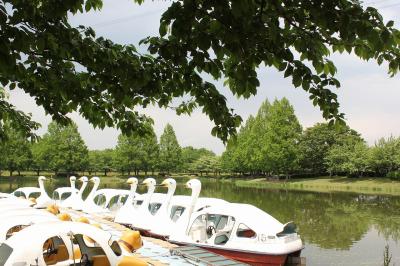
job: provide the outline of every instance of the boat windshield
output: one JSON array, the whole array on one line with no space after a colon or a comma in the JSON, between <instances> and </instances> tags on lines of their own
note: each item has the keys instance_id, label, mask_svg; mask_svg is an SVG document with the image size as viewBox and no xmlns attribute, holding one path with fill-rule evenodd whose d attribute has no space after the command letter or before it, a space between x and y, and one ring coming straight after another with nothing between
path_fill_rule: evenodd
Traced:
<instances>
[{"instance_id":1,"label":"boat windshield","mask_svg":"<svg viewBox=\"0 0 400 266\"><path fill-rule=\"evenodd\" d=\"M4 243L0 245L0 264L1 266L5 265L5 264L12 253L13 249L9 246L6 244Z\"/></svg>"},{"instance_id":2,"label":"boat windshield","mask_svg":"<svg viewBox=\"0 0 400 266\"><path fill-rule=\"evenodd\" d=\"M216 214L204 214L197 217L194 221L190 229L189 234L193 241L200 243L207 243L219 245L223 245L228 242L235 223L235 218L231 216L222 215Z\"/></svg>"},{"instance_id":3,"label":"boat windshield","mask_svg":"<svg viewBox=\"0 0 400 266\"><path fill-rule=\"evenodd\" d=\"M171 208L171 210L170 217L172 221L176 222L183 213L185 211L185 207L176 205Z\"/></svg>"}]
</instances>

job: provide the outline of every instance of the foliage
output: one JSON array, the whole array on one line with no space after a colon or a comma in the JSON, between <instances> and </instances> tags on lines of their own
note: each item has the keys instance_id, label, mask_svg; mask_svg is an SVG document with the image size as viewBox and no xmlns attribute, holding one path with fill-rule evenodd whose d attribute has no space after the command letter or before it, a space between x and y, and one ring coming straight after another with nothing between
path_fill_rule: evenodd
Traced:
<instances>
[{"instance_id":1,"label":"foliage","mask_svg":"<svg viewBox=\"0 0 400 266\"><path fill-rule=\"evenodd\" d=\"M286 174L293 172L297 167L298 157L297 144L301 135L302 129L294 113L293 108L287 99L283 98L282 100L275 100L272 105L266 100L260 108L255 118L250 116L245 125L241 129L236 139L232 141L228 142L227 148L222 157L223 165L230 170L243 172L245 171L256 172L260 171L277 174L281 173Z\"/></svg>"},{"instance_id":2,"label":"foliage","mask_svg":"<svg viewBox=\"0 0 400 266\"><path fill-rule=\"evenodd\" d=\"M30 143L26 137L19 131L15 130L7 124L2 127L2 129L5 134L7 141L3 142L0 142L0 151L1 155L0 164L0 168L9 170L11 176L13 171L20 171L28 168L32 158L32 154L30 148Z\"/></svg>"},{"instance_id":3,"label":"foliage","mask_svg":"<svg viewBox=\"0 0 400 266\"><path fill-rule=\"evenodd\" d=\"M203 156L215 156L214 152L211 151L204 148L201 148L197 149L191 146L186 146L188 147L183 147L181 150L182 170L191 170L191 164Z\"/></svg>"},{"instance_id":4,"label":"foliage","mask_svg":"<svg viewBox=\"0 0 400 266\"><path fill-rule=\"evenodd\" d=\"M365 142L361 140L355 136L349 136L344 142L340 144L336 144L331 147L325 157L325 162L327 166L327 170L332 174L344 173L351 176L354 175L358 176L362 176L368 169L370 165L369 149Z\"/></svg>"},{"instance_id":5,"label":"foliage","mask_svg":"<svg viewBox=\"0 0 400 266\"><path fill-rule=\"evenodd\" d=\"M55 122L51 122L48 127L48 131L38 143L37 145L44 145L38 150L42 149L42 153L45 157L41 160L46 160L48 168L56 172L56 173L61 170L71 173L73 171L83 170L87 168L89 158L88 157L88 150L78 131L76 124L73 123L66 126L61 125Z\"/></svg>"},{"instance_id":6,"label":"foliage","mask_svg":"<svg viewBox=\"0 0 400 266\"><path fill-rule=\"evenodd\" d=\"M318 123L313 126L306 129L303 133L300 139L299 145L300 165L302 170L307 173L322 174L327 173L327 166L325 162L325 159L329 151L333 146L337 147L343 145L346 141L346 139L354 137L354 139L362 140L359 133L347 126L332 126L326 123Z\"/></svg>"},{"instance_id":7,"label":"foliage","mask_svg":"<svg viewBox=\"0 0 400 266\"><path fill-rule=\"evenodd\" d=\"M37 142L33 143L31 147L32 157L33 158L31 166L32 169L36 170L37 174L38 175L39 175L41 170L45 170L50 168L50 157L52 153L51 150L54 148L50 145L49 141L49 137L45 137L38 140Z\"/></svg>"},{"instance_id":8,"label":"foliage","mask_svg":"<svg viewBox=\"0 0 400 266\"><path fill-rule=\"evenodd\" d=\"M376 172L383 176L392 171L399 169L400 165L400 138L395 138L391 136L387 139L382 138L376 143L372 149L372 160L373 164L372 166Z\"/></svg>"},{"instance_id":9,"label":"foliage","mask_svg":"<svg viewBox=\"0 0 400 266\"><path fill-rule=\"evenodd\" d=\"M203 171L207 174L210 172L214 173L215 175L221 172L221 167L220 158L214 155L209 155L205 154L207 155L203 155L192 163L190 167L190 169L194 172L200 173L202 175Z\"/></svg>"},{"instance_id":10,"label":"foliage","mask_svg":"<svg viewBox=\"0 0 400 266\"><path fill-rule=\"evenodd\" d=\"M118 138L118 142L117 146L115 150L114 160L114 164L116 168L122 171L127 171L129 174L133 169L137 174L139 170L143 170L147 172L149 170L154 170L156 166L158 154L158 148L157 139L152 126L149 122L146 126L148 127L147 131L152 132L147 134L140 136L142 135L135 134L128 136L121 134Z\"/></svg>"},{"instance_id":11,"label":"foliage","mask_svg":"<svg viewBox=\"0 0 400 266\"><path fill-rule=\"evenodd\" d=\"M160 138L159 149L160 149L159 158L159 169L168 172L172 170L180 169L181 159L181 148L177 140L173 127L169 124L167 124Z\"/></svg>"},{"instance_id":12,"label":"foliage","mask_svg":"<svg viewBox=\"0 0 400 266\"><path fill-rule=\"evenodd\" d=\"M150 55L139 53L134 45L120 45L102 37L97 38L93 29L84 26L72 27L67 20L70 15L101 9L102 0L48 1L5 0L0 2L0 83L11 90L18 87L33 97L40 106L57 121L63 125L71 121L66 114L76 111L96 127L115 126L128 135L133 132L145 133L150 118L134 110L136 106L147 107L150 103L167 108L177 97L190 96L175 108L178 114L189 113L199 105L215 124L211 133L226 141L241 123L241 118L228 108L225 98L214 84L203 79L204 73L211 75L215 79L224 78L226 86L237 96L247 98L257 93L260 84L256 69L262 65L275 68L292 80L293 85L307 91L314 105L318 105L327 120L342 122L343 115L339 110L339 101L331 89L341 85L334 77L337 71L333 62L328 59L332 51L352 53L364 60L375 59L379 64L388 63L390 75L396 74L399 68L399 53L400 34L392 21L385 23L377 10L371 7L364 8L358 0L290 1L238 1L174 0L160 19L159 36L148 37L141 42L147 44ZM18 112L4 97L0 97L0 123L7 119L26 135L31 135L37 124L29 122L30 117ZM135 0L140 4L144 0Z\"/></svg>"},{"instance_id":13,"label":"foliage","mask_svg":"<svg viewBox=\"0 0 400 266\"><path fill-rule=\"evenodd\" d=\"M105 149L103 150L90 150L88 154L89 156L89 162L88 169L86 170L93 171L104 171L105 175L106 175L109 170L112 169L112 164L114 156L114 150L112 149Z\"/></svg>"}]
</instances>

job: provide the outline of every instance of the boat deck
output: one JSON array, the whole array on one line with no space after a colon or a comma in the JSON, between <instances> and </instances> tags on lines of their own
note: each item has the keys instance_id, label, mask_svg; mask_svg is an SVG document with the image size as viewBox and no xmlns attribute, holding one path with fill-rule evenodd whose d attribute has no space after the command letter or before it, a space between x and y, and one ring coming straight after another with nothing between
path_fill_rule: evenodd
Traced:
<instances>
[{"instance_id":1,"label":"boat deck","mask_svg":"<svg viewBox=\"0 0 400 266\"><path fill-rule=\"evenodd\" d=\"M247 264L235 261L200 248L191 246L182 247L175 245L163 240L142 236L143 242L143 247L138 250L134 253L134 256L143 260L154 266L174 265L178 266L195 265L220 266L243 266ZM100 224L103 230L110 232L113 238L118 239L127 228L124 226L117 223L113 222L111 217L98 214L88 214L75 210L62 208L61 211L70 214L73 219L81 217L87 217L91 222ZM299 260L289 262L289 266L305 266L305 258L299 258Z\"/></svg>"}]
</instances>

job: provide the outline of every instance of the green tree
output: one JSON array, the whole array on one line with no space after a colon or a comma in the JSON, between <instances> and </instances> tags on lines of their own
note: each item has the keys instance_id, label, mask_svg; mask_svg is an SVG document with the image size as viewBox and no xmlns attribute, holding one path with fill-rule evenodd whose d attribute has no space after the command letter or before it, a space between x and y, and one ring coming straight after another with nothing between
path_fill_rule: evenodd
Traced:
<instances>
[{"instance_id":1,"label":"green tree","mask_svg":"<svg viewBox=\"0 0 400 266\"><path fill-rule=\"evenodd\" d=\"M56 176L60 170L70 173L74 171L83 170L87 168L89 158L88 157L88 151L87 147L79 133L75 123L70 124L67 126L63 126L55 122L51 122L48 127L48 132L43 136L44 146L45 148L44 153L48 159L49 168L54 171Z\"/></svg>"},{"instance_id":2,"label":"green tree","mask_svg":"<svg viewBox=\"0 0 400 266\"><path fill-rule=\"evenodd\" d=\"M182 170L186 171L190 171L192 170L191 165L194 161L198 160L201 156L207 155L211 156L215 156L215 154L211 151L204 148L201 148L197 149L191 146L187 146L189 147L184 147L181 149L182 153L181 154Z\"/></svg>"},{"instance_id":3,"label":"green tree","mask_svg":"<svg viewBox=\"0 0 400 266\"><path fill-rule=\"evenodd\" d=\"M214 155L206 154L204 155L203 155L192 163L191 169L192 169L197 172L202 176L203 172L207 175L211 172L215 175L217 175L221 170L220 158Z\"/></svg>"},{"instance_id":4,"label":"green tree","mask_svg":"<svg viewBox=\"0 0 400 266\"><path fill-rule=\"evenodd\" d=\"M6 141L0 142L1 163L3 168L7 169L11 177L14 171L18 171L18 175L20 175L20 171L28 168L31 162L32 158L32 154L30 148L30 143L26 136L15 130L7 125L5 125L3 129L6 135Z\"/></svg>"},{"instance_id":5,"label":"green tree","mask_svg":"<svg viewBox=\"0 0 400 266\"><path fill-rule=\"evenodd\" d=\"M366 143L357 136L349 135L344 139L342 143L336 144L331 147L327 153L325 158L325 162L330 175L335 174L345 174L348 176L363 176L365 172L370 169L371 163L370 151Z\"/></svg>"},{"instance_id":6,"label":"green tree","mask_svg":"<svg viewBox=\"0 0 400 266\"><path fill-rule=\"evenodd\" d=\"M182 153L181 148L177 140L173 127L169 124L167 124L164 129L163 133L160 138L159 149L160 147L159 160L159 166L160 170L168 172L175 170L180 169Z\"/></svg>"},{"instance_id":7,"label":"green tree","mask_svg":"<svg viewBox=\"0 0 400 266\"><path fill-rule=\"evenodd\" d=\"M376 172L381 176L386 176L389 172L394 171L399 169L400 165L400 160L399 162L400 154L400 138L395 138L392 136L386 139L384 138L379 139L375 144L371 151L372 155L372 166Z\"/></svg>"},{"instance_id":8,"label":"green tree","mask_svg":"<svg viewBox=\"0 0 400 266\"><path fill-rule=\"evenodd\" d=\"M298 143L300 139L302 131L302 128L294 112L293 107L286 98L279 100L275 100L269 109L269 113L265 126L265 131L259 137L260 144L263 155L263 162L266 164L262 167L264 171L276 174L284 174L287 176L294 171L298 169L298 162L299 158L298 149Z\"/></svg>"},{"instance_id":9,"label":"green tree","mask_svg":"<svg viewBox=\"0 0 400 266\"><path fill-rule=\"evenodd\" d=\"M49 137L45 137L40 139L36 142L32 144L31 148L32 154L32 163L31 168L35 170L38 177L40 175L40 171L47 170L45 169L50 169L50 157L52 153L49 151L53 148L49 145Z\"/></svg>"},{"instance_id":10,"label":"green tree","mask_svg":"<svg viewBox=\"0 0 400 266\"><path fill-rule=\"evenodd\" d=\"M229 141L226 150L222 156L221 162L225 169L242 173L247 172L255 174L265 173L270 174L283 174L288 175L298 168L298 143L302 132L302 128L295 115L294 110L287 99L283 98L282 100L275 100L272 105L266 100L261 106L255 118L251 116L240 130L236 138Z\"/></svg>"},{"instance_id":11,"label":"green tree","mask_svg":"<svg viewBox=\"0 0 400 266\"><path fill-rule=\"evenodd\" d=\"M347 126L333 126L326 123L318 123L313 126L306 129L302 135L299 144L300 164L301 168L304 173L321 174L325 174L328 172L326 162L325 164L325 159L330 149L335 145L337 146L344 145L346 139L352 136L360 141L362 141L359 133Z\"/></svg>"},{"instance_id":12,"label":"green tree","mask_svg":"<svg viewBox=\"0 0 400 266\"><path fill-rule=\"evenodd\" d=\"M89 153L89 162L88 166L89 176L93 170L94 172L98 171L103 171L105 176L106 176L108 172L112 169L112 163L114 156L114 150L112 149L106 149L102 150L90 150Z\"/></svg>"},{"instance_id":13,"label":"green tree","mask_svg":"<svg viewBox=\"0 0 400 266\"><path fill-rule=\"evenodd\" d=\"M72 15L102 9L102 0L83 0L62 2L51 0L42 2L22 0L5 0L0 2L0 59L0 83L13 90L17 86L36 99L37 104L41 106L57 121L64 124L70 120L66 114L77 111L91 123L100 128L115 125L125 133L134 131L144 133L147 117L133 110L139 106L145 107L155 102L161 107L167 107L178 98L187 95L193 96L193 100L184 101L175 108L178 114L191 112L199 105L215 124L211 133L225 140L236 131L242 120L227 107L226 99L213 83L204 80L202 74L209 74L215 79L225 78L227 87L236 95L247 98L257 93L259 85L257 68L263 64L281 71L283 76L291 78L294 87L300 87L309 93L313 104L318 105L325 119L343 121L337 97L329 88L341 86L335 78L336 67L329 57L332 51L352 53L364 60L375 59L378 64L387 63L391 76L399 70L400 34L392 21L385 22L377 10L371 7L364 7L362 2L357 0L287 1L239 1L235 0L213 1L177 0L173 2L160 18L159 36L149 37L140 42L146 44L151 55L139 53L135 46L117 44L103 37L96 38L93 28L82 26L72 27L67 18ZM4 97L0 96L0 123L9 118L20 131L29 134L35 126L30 123L30 117L18 112ZM140 4L144 0L134 0Z\"/></svg>"},{"instance_id":14,"label":"green tree","mask_svg":"<svg viewBox=\"0 0 400 266\"><path fill-rule=\"evenodd\" d=\"M152 124L147 124L148 129L147 130L150 134L141 135L135 134L128 136L121 134L118 138L118 143L115 152L114 164L116 168L123 172L127 171L129 175L132 170L135 174L139 174L139 170L144 170L147 175L147 171L155 169L157 163L158 153L158 149L157 138L151 125Z\"/></svg>"}]
</instances>

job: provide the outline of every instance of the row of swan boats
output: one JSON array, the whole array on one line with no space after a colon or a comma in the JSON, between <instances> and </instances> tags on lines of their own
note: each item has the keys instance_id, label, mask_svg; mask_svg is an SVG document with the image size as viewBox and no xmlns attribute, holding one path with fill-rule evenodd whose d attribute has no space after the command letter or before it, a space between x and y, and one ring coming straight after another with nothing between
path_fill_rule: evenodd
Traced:
<instances>
[{"instance_id":1,"label":"row of swan boats","mask_svg":"<svg viewBox=\"0 0 400 266\"><path fill-rule=\"evenodd\" d=\"M93 177L89 180L86 176L80 178L70 177L70 187L56 188L51 199L45 189L44 183L46 179L43 175L38 178L39 187L28 187L20 188L9 194L0 192L0 209L5 208L6 213L12 213L17 206L24 206L39 209L54 205L106 217L117 223L125 225L139 232L143 235L162 239L178 245L199 247L235 260L254 265L285 265L289 257L298 257L303 247L300 237L296 232L296 228L293 222L283 224L262 210L249 204L233 203L221 199L200 197L201 183L198 179L190 179L185 185L191 192L190 196L182 195L175 195L177 184L173 178L167 178L157 186L155 178L146 178L141 184L147 187L147 193L139 194L136 189L140 186L138 178L130 177L127 182L131 189L99 189L100 183L100 177ZM87 197L83 197L89 182L93 182L93 186ZM166 193L156 193L155 189L160 186L168 188ZM82 182L80 189L76 189L76 181ZM31 197L36 194L36 198Z\"/></svg>"}]
</instances>

